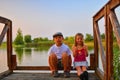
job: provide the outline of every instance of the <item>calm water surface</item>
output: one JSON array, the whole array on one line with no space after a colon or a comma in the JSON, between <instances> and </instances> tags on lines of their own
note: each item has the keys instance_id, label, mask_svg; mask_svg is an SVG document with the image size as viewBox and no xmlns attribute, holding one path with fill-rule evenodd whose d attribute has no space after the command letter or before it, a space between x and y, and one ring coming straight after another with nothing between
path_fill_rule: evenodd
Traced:
<instances>
[{"instance_id":1,"label":"calm water surface","mask_svg":"<svg viewBox=\"0 0 120 80\"><path fill-rule=\"evenodd\" d=\"M14 47L13 52L13 54L16 54L17 58L17 65L20 66L48 66L48 57L47 50L43 50L35 48L17 48L15 49ZM7 54L6 56L7 52L6 54L6 49L1 49L0 47L0 72L4 71L4 70L8 69L7 66ZM92 51L94 50L91 50L90 49L89 54L94 52ZM87 57L88 63L89 65L89 56Z\"/></svg>"}]
</instances>

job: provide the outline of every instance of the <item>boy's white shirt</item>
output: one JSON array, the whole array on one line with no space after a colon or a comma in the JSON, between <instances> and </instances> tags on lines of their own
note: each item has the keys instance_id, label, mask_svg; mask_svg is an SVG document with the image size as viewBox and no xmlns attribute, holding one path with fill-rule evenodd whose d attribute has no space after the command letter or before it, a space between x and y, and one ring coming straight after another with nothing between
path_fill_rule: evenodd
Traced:
<instances>
[{"instance_id":1,"label":"boy's white shirt","mask_svg":"<svg viewBox=\"0 0 120 80\"><path fill-rule=\"evenodd\" d=\"M59 48L55 43L53 46L52 45L48 51L48 55L52 54L50 53L55 53L56 54L58 59L61 59L62 57L62 53L66 52L68 55L71 55L71 51L69 47L63 43L62 44Z\"/></svg>"}]
</instances>

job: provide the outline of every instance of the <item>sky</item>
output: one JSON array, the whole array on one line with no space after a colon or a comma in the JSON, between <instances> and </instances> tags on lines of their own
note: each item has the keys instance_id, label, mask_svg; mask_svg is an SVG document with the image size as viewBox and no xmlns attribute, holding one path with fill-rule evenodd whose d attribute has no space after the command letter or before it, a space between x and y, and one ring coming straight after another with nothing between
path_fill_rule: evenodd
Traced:
<instances>
[{"instance_id":1,"label":"sky","mask_svg":"<svg viewBox=\"0 0 120 80\"><path fill-rule=\"evenodd\" d=\"M16 37L17 31L19 27L22 31L23 35L27 35L29 34L33 37L31 38L42 37L47 37L50 39L52 39L52 35L56 32L62 32L64 36L64 37L73 36L77 33L80 32L84 34L85 35L86 33L91 34L93 34L93 16L110 0L0 0L0 16L7 18L11 20L12 20L13 27L13 31L12 36L13 34L13 39ZM0 28L1 30L1 26Z\"/></svg>"}]
</instances>

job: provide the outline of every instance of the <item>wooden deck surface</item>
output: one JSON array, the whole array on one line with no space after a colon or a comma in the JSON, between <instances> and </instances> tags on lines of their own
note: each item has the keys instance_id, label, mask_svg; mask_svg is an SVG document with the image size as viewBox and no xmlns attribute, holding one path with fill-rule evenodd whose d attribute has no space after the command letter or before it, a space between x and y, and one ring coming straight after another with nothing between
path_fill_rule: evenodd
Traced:
<instances>
[{"instance_id":1,"label":"wooden deck surface","mask_svg":"<svg viewBox=\"0 0 120 80\"><path fill-rule=\"evenodd\" d=\"M63 73L58 73L61 75L57 78L55 78L49 73L34 73L30 72L32 73L28 72L23 72L25 73L21 72L13 72L13 73L7 76L6 76L0 80L81 80L77 77L76 73L72 73L70 74L70 78L64 78ZM96 75L95 73L89 73L89 80L100 80Z\"/></svg>"}]
</instances>

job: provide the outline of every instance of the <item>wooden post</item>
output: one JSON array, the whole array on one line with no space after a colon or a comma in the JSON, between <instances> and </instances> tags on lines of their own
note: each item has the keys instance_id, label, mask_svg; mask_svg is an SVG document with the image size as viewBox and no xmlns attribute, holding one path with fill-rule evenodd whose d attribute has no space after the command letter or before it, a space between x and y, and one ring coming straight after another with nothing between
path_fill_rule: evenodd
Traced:
<instances>
[{"instance_id":1,"label":"wooden post","mask_svg":"<svg viewBox=\"0 0 120 80\"><path fill-rule=\"evenodd\" d=\"M98 64L98 44L96 32L95 31L95 27L94 29L95 25L95 21L93 19L93 29L94 33L93 31L94 39L94 50L95 62L95 72L97 70Z\"/></svg>"},{"instance_id":2,"label":"wooden post","mask_svg":"<svg viewBox=\"0 0 120 80\"><path fill-rule=\"evenodd\" d=\"M7 24L9 28L7 32L7 54L8 60L7 58L8 62L8 66L10 71L12 72L13 71L12 68L12 22L10 20Z\"/></svg>"},{"instance_id":3,"label":"wooden post","mask_svg":"<svg viewBox=\"0 0 120 80\"><path fill-rule=\"evenodd\" d=\"M110 7L111 6L107 5L105 7L105 21L106 27L105 25L106 29L106 71L104 72L108 73L106 75L106 80L112 80L113 72L113 32L112 27L110 21L109 16L111 9L110 11Z\"/></svg>"}]
</instances>

